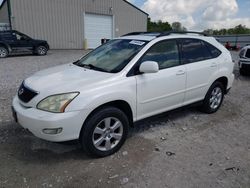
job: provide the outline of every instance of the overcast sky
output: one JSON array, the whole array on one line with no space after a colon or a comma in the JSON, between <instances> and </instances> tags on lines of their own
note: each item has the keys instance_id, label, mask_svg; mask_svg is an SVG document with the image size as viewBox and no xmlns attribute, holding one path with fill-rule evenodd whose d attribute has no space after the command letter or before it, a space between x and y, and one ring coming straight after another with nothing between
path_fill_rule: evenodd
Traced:
<instances>
[{"instance_id":1,"label":"overcast sky","mask_svg":"<svg viewBox=\"0 0 250 188\"><path fill-rule=\"evenodd\" d=\"M148 13L152 20L160 20L167 21L171 23L177 21L181 22L186 28L196 30L203 30L209 28L217 29L233 27L240 24L247 25L245 26L250 27L250 0L174 0L130 0L129 1Z\"/></svg>"}]
</instances>

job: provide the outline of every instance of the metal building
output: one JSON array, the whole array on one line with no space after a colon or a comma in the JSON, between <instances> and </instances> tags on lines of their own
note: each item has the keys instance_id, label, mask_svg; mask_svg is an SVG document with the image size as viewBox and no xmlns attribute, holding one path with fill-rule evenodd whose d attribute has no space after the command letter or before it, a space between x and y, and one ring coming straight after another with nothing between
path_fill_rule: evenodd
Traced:
<instances>
[{"instance_id":1,"label":"metal building","mask_svg":"<svg viewBox=\"0 0 250 188\"><path fill-rule=\"evenodd\" d=\"M0 23L6 22L10 23L11 27L34 38L40 39L44 39L48 41L52 49L80 49L84 48L84 43L87 43L88 48L94 48L101 44L101 39L104 38L108 39L120 36L128 32L143 31L147 31L147 22L148 14L128 2L124 0L4 0L0 10Z\"/></svg>"}]
</instances>

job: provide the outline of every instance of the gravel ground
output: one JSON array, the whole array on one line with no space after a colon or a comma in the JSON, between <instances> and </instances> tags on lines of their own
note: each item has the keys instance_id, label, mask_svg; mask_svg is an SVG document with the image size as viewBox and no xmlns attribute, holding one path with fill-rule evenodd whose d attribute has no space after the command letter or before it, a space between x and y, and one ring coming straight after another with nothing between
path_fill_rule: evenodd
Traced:
<instances>
[{"instance_id":1,"label":"gravel ground","mask_svg":"<svg viewBox=\"0 0 250 188\"><path fill-rule=\"evenodd\" d=\"M71 62L82 56L86 52L80 51L50 51L46 57L28 56L18 56L0 59L0 187L174 187L196 188L201 187L250 188L250 129L249 125L250 119L250 77L240 77L236 66L236 79L230 94L226 96L225 100L220 110L215 114L209 115L201 113L194 107L187 107L159 115L136 123L136 127L131 129L129 138L121 150L112 156L101 159L91 159L82 152L77 141L62 143L51 143L36 138L22 128L12 120L10 109L11 101L22 80L39 70L56 65ZM237 53L232 53L236 60Z\"/></svg>"}]
</instances>

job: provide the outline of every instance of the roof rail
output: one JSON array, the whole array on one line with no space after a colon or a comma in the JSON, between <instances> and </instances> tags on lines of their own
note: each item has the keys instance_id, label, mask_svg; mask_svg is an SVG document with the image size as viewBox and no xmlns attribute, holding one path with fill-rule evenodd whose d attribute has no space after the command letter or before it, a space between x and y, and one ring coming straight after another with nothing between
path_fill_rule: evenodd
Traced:
<instances>
[{"instance_id":1,"label":"roof rail","mask_svg":"<svg viewBox=\"0 0 250 188\"><path fill-rule=\"evenodd\" d=\"M138 35L151 35L156 36L161 35L161 32L130 32L132 33L128 33L124 35L121 36L125 36Z\"/></svg>"},{"instance_id":2,"label":"roof rail","mask_svg":"<svg viewBox=\"0 0 250 188\"><path fill-rule=\"evenodd\" d=\"M157 36L157 37L166 36L172 34L190 34L188 33L193 34L200 34L198 35L208 36L206 33L202 32L188 31L167 31L169 32L164 32Z\"/></svg>"},{"instance_id":3,"label":"roof rail","mask_svg":"<svg viewBox=\"0 0 250 188\"><path fill-rule=\"evenodd\" d=\"M169 31L165 32L133 32L123 35L124 36L139 35L146 35L158 37L167 36L171 34L190 34L188 33L193 34L197 34L205 36L209 36L207 34L203 32L187 31Z\"/></svg>"}]
</instances>

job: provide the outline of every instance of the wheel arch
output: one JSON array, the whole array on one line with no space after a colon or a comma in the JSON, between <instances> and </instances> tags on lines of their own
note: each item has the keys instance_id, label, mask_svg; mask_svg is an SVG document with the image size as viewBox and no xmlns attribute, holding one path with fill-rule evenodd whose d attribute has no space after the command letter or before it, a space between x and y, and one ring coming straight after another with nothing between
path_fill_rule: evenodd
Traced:
<instances>
[{"instance_id":1,"label":"wheel arch","mask_svg":"<svg viewBox=\"0 0 250 188\"><path fill-rule=\"evenodd\" d=\"M99 110L106 107L115 107L119 109L123 112L125 113L128 118L130 127L133 127L133 112L131 107L128 102L127 102L124 100L113 100L115 101L111 101L103 104L97 107L88 114L87 117L83 123L80 133L79 137L82 133L82 129L83 130L85 124L92 115Z\"/></svg>"},{"instance_id":2,"label":"wheel arch","mask_svg":"<svg viewBox=\"0 0 250 188\"><path fill-rule=\"evenodd\" d=\"M226 94L228 83L228 78L225 76L223 76L218 78L212 83L218 82L222 83L224 87L225 90L224 91Z\"/></svg>"},{"instance_id":3,"label":"wheel arch","mask_svg":"<svg viewBox=\"0 0 250 188\"><path fill-rule=\"evenodd\" d=\"M9 53L10 51L11 53L11 49L9 45L4 43L0 42L0 46L1 46L7 49Z\"/></svg>"}]
</instances>

